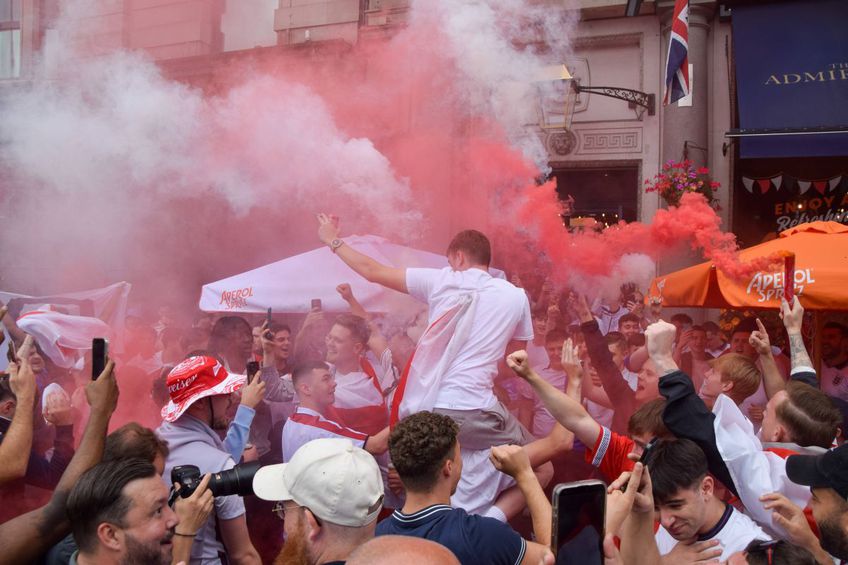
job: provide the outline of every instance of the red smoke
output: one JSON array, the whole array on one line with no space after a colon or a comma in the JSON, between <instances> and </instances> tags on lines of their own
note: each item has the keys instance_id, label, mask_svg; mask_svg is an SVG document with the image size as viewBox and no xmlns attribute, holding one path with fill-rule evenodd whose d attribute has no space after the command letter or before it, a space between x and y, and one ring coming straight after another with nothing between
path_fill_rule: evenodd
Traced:
<instances>
[{"instance_id":1,"label":"red smoke","mask_svg":"<svg viewBox=\"0 0 848 565\"><path fill-rule=\"evenodd\" d=\"M627 253L642 253L656 260L664 255L678 251L685 245L700 253L705 259L713 261L717 268L733 278L741 278L768 267L777 261L779 257L768 257L745 263L740 262L735 234L721 231L721 219L703 196L696 194L684 194L679 207L658 210L650 224L621 222L600 232L590 231L571 233L564 228L560 215L561 210L555 191L555 180L528 190L529 198L521 210L521 220L524 225L537 228L538 244L552 261L559 278L581 275L588 278L608 275L612 266Z\"/></svg>"}]
</instances>

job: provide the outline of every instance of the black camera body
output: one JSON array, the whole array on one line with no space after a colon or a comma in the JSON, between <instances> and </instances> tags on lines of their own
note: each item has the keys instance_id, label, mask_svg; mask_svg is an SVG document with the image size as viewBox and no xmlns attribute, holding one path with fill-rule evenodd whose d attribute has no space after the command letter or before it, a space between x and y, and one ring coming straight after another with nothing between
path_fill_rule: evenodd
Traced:
<instances>
[{"instance_id":1,"label":"black camera body","mask_svg":"<svg viewBox=\"0 0 848 565\"><path fill-rule=\"evenodd\" d=\"M235 466L231 469L211 474L208 487L214 497L234 495L243 496L254 495L253 478L261 466L260 462L251 462ZM172 504L178 494L181 498L188 498L193 494L202 481L203 477L198 467L194 465L181 465L173 468L171 472L171 482L180 484L179 492L172 489L170 503Z\"/></svg>"}]
</instances>

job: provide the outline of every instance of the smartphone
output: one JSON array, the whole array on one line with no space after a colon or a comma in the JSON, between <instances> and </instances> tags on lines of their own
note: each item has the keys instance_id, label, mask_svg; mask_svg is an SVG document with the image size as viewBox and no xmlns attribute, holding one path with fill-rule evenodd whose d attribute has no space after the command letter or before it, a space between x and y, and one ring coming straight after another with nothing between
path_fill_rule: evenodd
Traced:
<instances>
[{"instance_id":1,"label":"smartphone","mask_svg":"<svg viewBox=\"0 0 848 565\"><path fill-rule=\"evenodd\" d=\"M598 480L585 480L569 483L559 484L554 488L552 498L553 521L552 534L552 550L556 556L556 565L579 563L585 565L603 565L603 543L605 518L606 484Z\"/></svg>"},{"instance_id":2,"label":"smartphone","mask_svg":"<svg viewBox=\"0 0 848 565\"><path fill-rule=\"evenodd\" d=\"M311 309L316 310L314 309L321 310L322 310L322 303L321 299L311 299Z\"/></svg>"},{"instance_id":3,"label":"smartphone","mask_svg":"<svg viewBox=\"0 0 848 565\"><path fill-rule=\"evenodd\" d=\"M248 383L252 382L252 380L259 371L260 369L258 361L248 361L246 367L246 371Z\"/></svg>"},{"instance_id":4,"label":"smartphone","mask_svg":"<svg viewBox=\"0 0 848 565\"><path fill-rule=\"evenodd\" d=\"M108 357L108 340L104 338L94 338L92 341L92 380L96 380L105 369Z\"/></svg>"},{"instance_id":5,"label":"smartphone","mask_svg":"<svg viewBox=\"0 0 848 565\"><path fill-rule=\"evenodd\" d=\"M270 327L272 323L272 308L268 307L266 315L266 325L269 329L265 331L264 337L269 340L273 340L274 336L273 332L270 331Z\"/></svg>"},{"instance_id":6,"label":"smartphone","mask_svg":"<svg viewBox=\"0 0 848 565\"><path fill-rule=\"evenodd\" d=\"M18 363L18 359L16 353L13 341L10 339L7 345L7 358L10 363Z\"/></svg>"},{"instance_id":7,"label":"smartphone","mask_svg":"<svg viewBox=\"0 0 848 565\"><path fill-rule=\"evenodd\" d=\"M651 453L657 442L658 438L655 437L650 439L648 443L646 444L640 457L639 462L646 466L651 455ZM624 483L619 489L620 491L625 492L629 483Z\"/></svg>"},{"instance_id":8,"label":"smartphone","mask_svg":"<svg viewBox=\"0 0 848 565\"><path fill-rule=\"evenodd\" d=\"M639 462L646 466L650 457L651 453L657 442L658 438L654 437L646 444L640 457Z\"/></svg>"}]
</instances>

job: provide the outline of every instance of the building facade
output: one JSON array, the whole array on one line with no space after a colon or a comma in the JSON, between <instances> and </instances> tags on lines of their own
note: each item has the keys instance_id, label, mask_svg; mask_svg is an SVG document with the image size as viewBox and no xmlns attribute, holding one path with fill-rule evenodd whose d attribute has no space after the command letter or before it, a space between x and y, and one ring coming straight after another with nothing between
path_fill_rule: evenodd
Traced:
<instances>
[{"instance_id":1,"label":"building facade","mask_svg":"<svg viewBox=\"0 0 848 565\"><path fill-rule=\"evenodd\" d=\"M809 4L826 4L836 21L846 5L835 0L767 2L752 0L689 0L689 57L693 94L671 106L662 106L665 61L674 0L643 1L638 17L624 17L626 0L545 0L552 10L572 13L577 22L570 32L572 52L564 63L581 86L623 88L653 95L653 109L586 91L578 94L568 129L528 126L543 140L561 195L574 197L575 213L607 223L619 220L648 222L663 204L656 193L646 193L643 186L668 161L692 160L696 165L709 167L712 178L722 184L718 196L724 225L743 235L743 243L753 244L801 216L779 219L786 210L824 209L824 197L832 195L841 204L828 206L832 218L844 203L841 199L848 182L844 162L846 152L818 156L812 165L800 154L747 153L727 135L748 118L737 102L737 86L749 82L735 66L733 10L755 14L776 5L784 8L783 22L794 9L817 21ZM282 58L308 48L319 64L332 64L339 57L355 57L355 45L389 37L408 22L411 0L99 0L79 21L79 39L106 51L118 47L144 50L158 61L169 77L205 88L216 68L246 60ZM58 0L0 0L0 87L26 80L36 55L49 47L53 24L60 10ZM819 71L846 72L844 54L833 53L834 61ZM833 80L826 86L843 97L848 81ZM775 70L776 82L794 81L797 73ZM821 199L799 198L813 187ZM748 209L755 208L758 222L751 224ZM775 84L772 89L791 90L793 84ZM770 209L777 218L763 219ZM835 116L833 126L846 126Z\"/></svg>"}]
</instances>

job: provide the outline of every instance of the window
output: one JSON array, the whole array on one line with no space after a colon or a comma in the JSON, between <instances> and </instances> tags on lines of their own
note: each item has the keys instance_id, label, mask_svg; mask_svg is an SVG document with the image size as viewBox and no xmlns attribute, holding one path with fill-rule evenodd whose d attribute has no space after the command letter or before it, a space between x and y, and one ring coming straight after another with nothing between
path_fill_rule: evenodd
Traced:
<instances>
[{"instance_id":1,"label":"window","mask_svg":"<svg viewBox=\"0 0 848 565\"><path fill-rule=\"evenodd\" d=\"M21 0L0 0L0 79L11 78L16 78L20 76L21 47Z\"/></svg>"},{"instance_id":2,"label":"window","mask_svg":"<svg viewBox=\"0 0 848 565\"><path fill-rule=\"evenodd\" d=\"M602 168L570 169L559 169L552 172L557 179L558 191L561 199L568 199L569 195L574 199L572 216L593 217L600 223L612 224L620 220L631 222L637 220L637 202L640 192L638 166L611 166Z\"/></svg>"}]
</instances>

